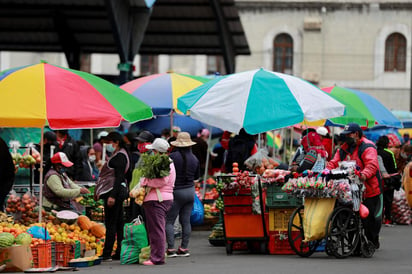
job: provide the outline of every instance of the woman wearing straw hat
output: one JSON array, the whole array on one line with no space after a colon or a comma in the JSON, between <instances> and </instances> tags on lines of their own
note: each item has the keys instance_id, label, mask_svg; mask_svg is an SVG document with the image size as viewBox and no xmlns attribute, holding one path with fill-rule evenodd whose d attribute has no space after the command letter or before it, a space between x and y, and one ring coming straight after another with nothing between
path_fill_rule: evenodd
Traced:
<instances>
[{"instance_id":1,"label":"woman wearing straw hat","mask_svg":"<svg viewBox=\"0 0 412 274\"><path fill-rule=\"evenodd\" d=\"M167 251L167 257L186 257L190 255L189 252L188 247L191 230L190 218L193 205L195 192L194 185L194 181L200 177L200 167L199 162L195 155L192 153L191 148L196 143L191 140L189 132L181 132L177 135L177 139L170 144L176 148L170 155L170 157L174 163L176 171L176 179L173 194L174 198L172 208L169 210L166 221L166 236L168 248ZM182 227L182 239L180 247L176 250L174 246L175 237L174 232L174 223L179 214L179 221Z\"/></svg>"}]
</instances>

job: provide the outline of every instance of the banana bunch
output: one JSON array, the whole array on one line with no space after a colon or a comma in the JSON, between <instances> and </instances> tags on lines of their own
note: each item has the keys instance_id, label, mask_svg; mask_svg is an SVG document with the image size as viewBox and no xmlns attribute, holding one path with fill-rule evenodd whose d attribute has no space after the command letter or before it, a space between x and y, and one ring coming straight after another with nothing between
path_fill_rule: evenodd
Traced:
<instances>
[{"instance_id":1,"label":"banana bunch","mask_svg":"<svg viewBox=\"0 0 412 274\"><path fill-rule=\"evenodd\" d=\"M2 212L0 212L0 223L3 222L14 223L14 218L12 216L8 216L6 213Z\"/></svg>"}]
</instances>

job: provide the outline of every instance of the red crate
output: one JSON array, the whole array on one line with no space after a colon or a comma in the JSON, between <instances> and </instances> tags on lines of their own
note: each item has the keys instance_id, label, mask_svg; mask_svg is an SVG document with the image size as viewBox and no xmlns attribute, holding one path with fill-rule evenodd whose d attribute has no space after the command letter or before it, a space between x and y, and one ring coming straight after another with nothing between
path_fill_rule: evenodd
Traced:
<instances>
[{"instance_id":1,"label":"red crate","mask_svg":"<svg viewBox=\"0 0 412 274\"><path fill-rule=\"evenodd\" d=\"M233 214L252 214L252 206L228 206L224 207L224 213Z\"/></svg>"},{"instance_id":2,"label":"red crate","mask_svg":"<svg viewBox=\"0 0 412 274\"><path fill-rule=\"evenodd\" d=\"M290 246L288 239L288 230L284 231L269 232L269 238L268 249L270 254L295 254L295 253ZM298 231L292 231L292 234L294 234L294 237L297 233L301 233Z\"/></svg>"},{"instance_id":3,"label":"red crate","mask_svg":"<svg viewBox=\"0 0 412 274\"><path fill-rule=\"evenodd\" d=\"M33 267L36 268L44 268L51 267L52 265L52 252L51 243L45 243L43 244L39 244L31 248L33 259Z\"/></svg>"},{"instance_id":4,"label":"red crate","mask_svg":"<svg viewBox=\"0 0 412 274\"><path fill-rule=\"evenodd\" d=\"M55 265L60 266L68 266L71 258L70 257L70 253L71 245L60 242L56 242L55 245Z\"/></svg>"}]
</instances>

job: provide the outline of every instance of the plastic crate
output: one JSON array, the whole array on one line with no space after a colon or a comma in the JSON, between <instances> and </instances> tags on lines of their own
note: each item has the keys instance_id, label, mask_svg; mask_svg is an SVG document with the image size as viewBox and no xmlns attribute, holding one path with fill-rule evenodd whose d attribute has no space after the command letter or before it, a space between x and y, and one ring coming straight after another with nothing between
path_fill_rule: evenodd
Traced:
<instances>
[{"instance_id":1,"label":"plastic crate","mask_svg":"<svg viewBox=\"0 0 412 274\"><path fill-rule=\"evenodd\" d=\"M52 247L51 243L45 243L43 244L39 244L31 248L33 259L33 268L47 268L52 266Z\"/></svg>"},{"instance_id":2,"label":"plastic crate","mask_svg":"<svg viewBox=\"0 0 412 274\"><path fill-rule=\"evenodd\" d=\"M70 255L71 245L60 242L56 242L55 245L55 257L54 255L55 261L55 265L60 266L68 266L68 264L71 258L70 259Z\"/></svg>"},{"instance_id":3,"label":"plastic crate","mask_svg":"<svg viewBox=\"0 0 412 274\"><path fill-rule=\"evenodd\" d=\"M290 218L293 213L295 209L293 208L279 208L275 209L269 209L269 231L281 231L288 230L288 226ZM297 214L294 218L299 218ZM298 223L296 219L293 223ZM296 228L292 228L292 230L297 230Z\"/></svg>"},{"instance_id":4,"label":"plastic crate","mask_svg":"<svg viewBox=\"0 0 412 274\"><path fill-rule=\"evenodd\" d=\"M283 231L269 232L269 236L268 249L270 254L295 254L295 253L290 246L288 239L288 231L287 230ZM292 234L300 233L298 231L293 231Z\"/></svg>"},{"instance_id":5,"label":"plastic crate","mask_svg":"<svg viewBox=\"0 0 412 274\"><path fill-rule=\"evenodd\" d=\"M74 244L70 245L70 259L76 259L81 257L81 245L80 241L76 240Z\"/></svg>"},{"instance_id":6,"label":"plastic crate","mask_svg":"<svg viewBox=\"0 0 412 274\"><path fill-rule=\"evenodd\" d=\"M268 187L267 185L266 203L267 207L272 208L281 208L290 207L295 208L301 205L302 205L302 199L298 198L286 193L281 190L282 186L273 185L269 185Z\"/></svg>"}]
</instances>

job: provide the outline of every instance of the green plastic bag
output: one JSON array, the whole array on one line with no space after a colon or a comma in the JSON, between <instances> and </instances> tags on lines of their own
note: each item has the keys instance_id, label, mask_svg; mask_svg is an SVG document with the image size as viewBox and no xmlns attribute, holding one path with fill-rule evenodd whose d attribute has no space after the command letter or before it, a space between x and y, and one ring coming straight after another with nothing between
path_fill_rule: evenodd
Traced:
<instances>
[{"instance_id":1,"label":"green plastic bag","mask_svg":"<svg viewBox=\"0 0 412 274\"><path fill-rule=\"evenodd\" d=\"M120 258L121 264L131 264L135 263L139 261L139 256L142 248L148 246L147 232L141 216L140 216L134 220L130 223L126 223L124 227L124 238L121 243L121 254Z\"/></svg>"}]
</instances>

